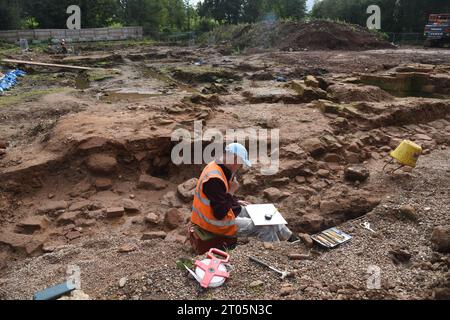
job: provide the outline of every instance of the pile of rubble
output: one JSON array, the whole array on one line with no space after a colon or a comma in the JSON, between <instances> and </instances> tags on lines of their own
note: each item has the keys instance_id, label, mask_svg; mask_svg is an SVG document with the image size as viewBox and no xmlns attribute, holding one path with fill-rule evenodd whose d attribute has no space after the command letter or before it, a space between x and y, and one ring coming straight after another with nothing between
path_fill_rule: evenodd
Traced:
<instances>
[{"instance_id":1,"label":"pile of rubble","mask_svg":"<svg viewBox=\"0 0 450 320\"><path fill-rule=\"evenodd\" d=\"M266 21L250 25L243 25L239 27L228 27L232 30L223 30L227 27L218 28L212 32L217 41L229 43L234 47L242 48L275 48L286 51L299 50L364 50L388 48L395 48L392 44L384 39L380 36L367 30L358 25L354 25L325 20L318 19L306 22L280 22Z\"/></svg>"}]
</instances>

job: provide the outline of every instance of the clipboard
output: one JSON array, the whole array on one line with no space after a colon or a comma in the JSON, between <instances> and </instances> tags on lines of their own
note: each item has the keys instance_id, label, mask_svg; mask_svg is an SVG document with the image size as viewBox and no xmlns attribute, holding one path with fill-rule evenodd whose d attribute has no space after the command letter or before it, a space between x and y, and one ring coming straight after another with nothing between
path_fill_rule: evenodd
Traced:
<instances>
[{"instance_id":1,"label":"clipboard","mask_svg":"<svg viewBox=\"0 0 450 320\"><path fill-rule=\"evenodd\" d=\"M281 214L273 204L253 204L245 207L250 217L255 225L256 226L282 225L286 225L288 224ZM272 218L269 220L265 218L266 214L273 214Z\"/></svg>"}]
</instances>

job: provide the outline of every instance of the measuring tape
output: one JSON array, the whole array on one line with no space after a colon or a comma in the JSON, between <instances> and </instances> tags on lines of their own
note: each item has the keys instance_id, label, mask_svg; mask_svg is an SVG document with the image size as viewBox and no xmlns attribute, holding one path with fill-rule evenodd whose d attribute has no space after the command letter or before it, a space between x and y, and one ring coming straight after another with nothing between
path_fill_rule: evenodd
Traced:
<instances>
[{"instance_id":1,"label":"measuring tape","mask_svg":"<svg viewBox=\"0 0 450 320\"><path fill-rule=\"evenodd\" d=\"M229 278L229 274L225 265L223 264L229 263L230 255L216 248L212 248L207 254L207 259L194 261L196 267L194 272L186 266L185 267L200 284L201 288L215 288L220 286ZM217 258L214 254L224 258L225 259L221 259Z\"/></svg>"}]
</instances>

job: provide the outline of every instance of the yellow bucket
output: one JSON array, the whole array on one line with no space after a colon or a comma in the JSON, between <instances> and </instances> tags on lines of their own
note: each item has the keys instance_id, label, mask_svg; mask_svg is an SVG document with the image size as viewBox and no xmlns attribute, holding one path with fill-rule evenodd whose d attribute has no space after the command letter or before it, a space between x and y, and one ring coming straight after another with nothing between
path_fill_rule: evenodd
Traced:
<instances>
[{"instance_id":1,"label":"yellow bucket","mask_svg":"<svg viewBox=\"0 0 450 320\"><path fill-rule=\"evenodd\" d=\"M395 150L390 153L390 156L395 159L401 164L412 167L415 167L418 159L422 153L422 147L408 140L404 140Z\"/></svg>"}]
</instances>

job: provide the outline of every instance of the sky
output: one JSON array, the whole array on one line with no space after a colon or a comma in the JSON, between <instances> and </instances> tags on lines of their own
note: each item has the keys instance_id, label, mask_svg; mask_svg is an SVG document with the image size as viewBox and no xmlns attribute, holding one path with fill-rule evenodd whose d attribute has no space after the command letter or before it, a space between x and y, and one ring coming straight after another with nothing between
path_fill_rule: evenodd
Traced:
<instances>
[{"instance_id":1,"label":"sky","mask_svg":"<svg viewBox=\"0 0 450 320\"><path fill-rule=\"evenodd\" d=\"M309 11L311 10L313 5L314 5L314 0L307 0L307 10ZM202 1L203 0L189 0L191 4L195 4Z\"/></svg>"},{"instance_id":2,"label":"sky","mask_svg":"<svg viewBox=\"0 0 450 320\"><path fill-rule=\"evenodd\" d=\"M307 9L309 12L312 8L314 4L314 0L307 0Z\"/></svg>"}]
</instances>

